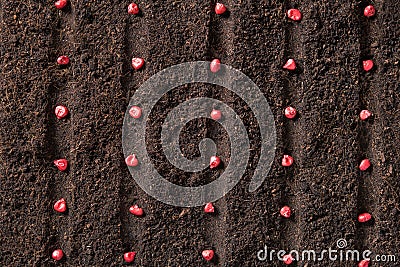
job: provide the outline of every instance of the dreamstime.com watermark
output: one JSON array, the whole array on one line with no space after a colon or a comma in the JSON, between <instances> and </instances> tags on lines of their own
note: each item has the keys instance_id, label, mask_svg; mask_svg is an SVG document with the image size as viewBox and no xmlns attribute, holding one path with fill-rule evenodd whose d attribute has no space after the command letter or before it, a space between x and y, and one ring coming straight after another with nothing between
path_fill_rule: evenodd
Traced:
<instances>
[{"instance_id":1,"label":"dreamstime.com watermark","mask_svg":"<svg viewBox=\"0 0 400 267\"><path fill-rule=\"evenodd\" d=\"M218 72L214 73L210 71L210 62L202 61L184 63L167 68L152 76L139 87L131 99L125 116L122 132L122 143L125 157L135 154L140 165L128 168L135 182L148 194L163 203L183 207L194 207L218 200L230 191L240 180L245 172L250 155L250 142L245 126L239 116L229 105L216 99L204 97L196 97L179 104L168 114L162 125L161 132L162 149L166 158L173 166L186 172L194 173L206 169L209 165L210 157L217 154L216 145L212 139L206 138L199 143L201 157L190 160L184 157L179 145L179 137L181 132L190 121L201 118L209 118L211 110L215 108L221 110L224 119L216 121L223 127L229 138L230 144L230 158L228 162L224 162L224 172L219 178L203 186L191 187L181 186L170 182L158 173L148 153L145 140L148 117L159 100L170 91L182 85L197 83L217 85L233 92L249 106L257 121L261 137L260 156L249 185L249 191L252 192L261 186L272 165L275 154L276 136L274 116L265 97L256 84L248 77L240 71L222 63ZM138 119L132 118L129 113L129 109L133 106L139 106L142 110L142 116Z\"/></svg>"},{"instance_id":2,"label":"dreamstime.com watermark","mask_svg":"<svg viewBox=\"0 0 400 267\"><path fill-rule=\"evenodd\" d=\"M347 249L347 241L344 239L339 239L336 243L336 247L334 248L331 247L326 249L320 250L315 250L309 249L300 251L296 250L289 251L281 250L276 250L270 249L266 246L262 249L257 252L257 259L260 261L277 261L275 260L283 261L285 255L291 255L294 260L299 261L315 262L322 261L353 261L358 262L362 260L368 260L372 262L391 262L393 263L398 261L398 256L391 254L384 254L378 255L369 250L360 251L358 250Z\"/></svg>"}]
</instances>

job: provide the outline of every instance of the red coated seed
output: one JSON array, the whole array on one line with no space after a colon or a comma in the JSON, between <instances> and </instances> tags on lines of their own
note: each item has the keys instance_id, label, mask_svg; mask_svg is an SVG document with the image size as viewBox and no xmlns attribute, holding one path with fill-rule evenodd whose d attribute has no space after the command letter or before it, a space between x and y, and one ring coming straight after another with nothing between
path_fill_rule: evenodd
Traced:
<instances>
[{"instance_id":1,"label":"red coated seed","mask_svg":"<svg viewBox=\"0 0 400 267\"><path fill-rule=\"evenodd\" d=\"M292 119L296 117L297 113L296 109L292 107L290 107L290 106L286 108L285 111L285 115L288 119Z\"/></svg>"},{"instance_id":2,"label":"red coated seed","mask_svg":"<svg viewBox=\"0 0 400 267\"><path fill-rule=\"evenodd\" d=\"M140 10L137 4L135 3L131 3L130 5L129 3L128 9L128 13L132 15L136 15L139 14Z\"/></svg>"},{"instance_id":3,"label":"red coated seed","mask_svg":"<svg viewBox=\"0 0 400 267\"><path fill-rule=\"evenodd\" d=\"M213 109L210 115L212 116L210 117L214 120L220 120L222 116L221 112L222 111Z\"/></svg>"},{"instance_id":4,"label":"red coated seed","mask_svg":"<svg viewBox=\"0 0 400 267\"><path fill-rule=\"evenodd\" d=\"M142 114L142 109L140 107L136 106L132 106L129 111L130 116L136 119L140 118Z\"/></svg>"},{"instance_id":5,"label":"red coated seed","mask_svg":"<svg viewBox=\"0 0 400 267\"><path fill-rule=\"evenodd\" d=\"M58 119L61 119L67 116L69 112L68 108L64 106L60 105L55 108L55 114Z\"/></svg>"},{"instance_id":6,"label":"red coated seed","mask_svg":"<svg viewBox=\"0 0 400 267\"><path fill-rule=\"evenodd\" d=\"M138 165L138 163L139 163L137 158L135 154L133 154L128 156L127 156L125 160L125 163L130 167L134 167Z\"/></svg>"},{"instance_id":7,"label":"red coated seed","mask_svg":"<svg viewBox=\"0 0 400 267\"><path fill-rule=\"evenodd\" d=\"M367 120L372 114L370 111L366 110L362 110L360 113L360 119L364 121L365 120Z\"/></svg>"},{"instance_id":8,"label":"red coated seed","mask_svg":"<svg viewBox=\"0 0 400 267\"><path fill-rule=\"evenodd\" d=\"M212 156L210 159L210 167L211 169L215 168L219 166L221 162L220 158L217 156Z\"/></svg>"},{"instance_id":9,"label":"red coated seed","mask_svg":"<svg viewBox=\"0 0 400 267\"><path fill-rule=\"evenodd\" d=\"M367 159L363 159L365 160L362 160L359 166L359 168L362 172L363 171L367 170L370 166L371 164L369 160Z\"/></svg>"},{"instance_id":10,"label":"red coated seed","mask_svg":"<svg viewBox=\"0 0 400 267\"><path fill-rule=\"evenodd\" d=\"M55 211L62 213L66 211L67 208L66 201L62 198L56 202L53 207Z\"/></svg>"},{"instance_id":11,"label":"red coated seed","mask_svg":"<svg viewBox=\"0 0 400 267\"><path fill-rule=\"evenodd\" d=\"M215 13L219 15L220 15L226 12L227 9L225 5L221 3L216 3L215 9Z\"/></svg>"},{"instance_id":12,"label":"red coated seed","mask_svg":"<svg viewBox=\"0 0 400 267\"><path fill-rule=\"evenodd\" d=\"M202 255L205 260L210 261L213 259L214 255L214 251L212 250L204 250L203 252L202 250Z\"/></svg>"},{"instance_id":13,"label":"red coated seed","mask_svg":"<svg viewBox=\"0 0 400 267\"><path fill-rule=\"evenodd\" d=\"M370 260L366 259L364 260L363 260L358 263L358 267L368 267L370 262Z\"/></svg>"},{"instance_id":14,"label":"red coated seed","mask_svg":"<svg viewBox=\"0 0 400 267\"><path fill-rule=\"evenodd\" d=\"M144 213L142 208L141 208L137 205L133 205L135 206L131 206L129 209L129 212L134 215L136 216L140 216L139 217L143 215L143 213Z\"/></svg>"},{"instance_id":15,"label":"red coated seed","mask_svg":"<svg viewBox=\"0 0 400 267\"><path fill-rule=\"evenodd\" d=\"M132 58L132 63L131 61L132 67L136 70L138 70L142 68L144 64L144 59L140 58Z\"/></svg>"},{"instance_id":16,"label":"red coated seed","mask_svg":"<svg viewBox=\"0 0 400 267\"><path fill-rule=\"evenodd\" d=\"M54 160L54 163L57 168L61 171L65 171L67 169L68 165L68 161L65 159L57 159L59 160Z\"/></svg>"},{"instance_id":17,"label":"red coated seed","mask_svg":"<svg viewBox=\"0 0 400 267\"><path fill-rule=\"evenodd\" d=\"M281 208L280 212L281 216L282 216L286 218L290 218L291 215L291 211L290 207L286 206L285 206Z\"/></svg>"},{"instance_id":18,"label":"red coated seed","mask_svg":"<svg viewBox=\"0 0 400 267\"><path fill-rule=\"evenodd\" d=\"M54 3L54 4L57 9L62 9L67 5L68 1L66 0L59 0Z\"/></svg>"},{"instance_id":19,"label":"red coated seed","mask_svg":"<svg viewBox=\"0 0 400 267\"><path fill-rule=\"evenodd\" d=\"M215 210L213 204L211 203L207 203L204 208L204 212L207 213L214 213Z\"/></svg>"},{"instance_id":20,"label":"red coated seed","mask_svg":"<svg viewBox=\"0 0 400 267\"><path fill-rule=\"evenodd\" d=\"M220 69L220 61L219 59L216 59L212 60L210 64L210 68L211 72L215 73L219 71Z\"/></svg>"},{"instance_id":21,"label":"red coated seed","mask_svg":"<svg viewBox=\"0 0 400 267\"><path fill-rule=\"evenodd\" d=\"M291 70L295 70L296 68L296 64L294 60L295 59L288 59L288 60L283 67L284 69Z\"/></svg>"},{"instance_id":22,"label":"red coated seed","mask_svg":"<svg viewBox=\"0 0 400 267\"><path fill-rule=\"evenodd\" d=\"M56 249L58 250L54 250L52 253L52 258L57 261L61 260L63 258L64 254L62 250L60 249Z\"/></svg>"},{"instance_id":23,"label":"red coated seed","mask_svg":"<svg viewBox=\"0 0 400 267\"><path fill-rule=\"evenodd\" d=\"M282 166L287 167L288 167L292 165L294 161L293 157L292 157L288 155L284 155L282 159Z\"/></svg>"},{"instance_id":24,"label":"red coated seed","mask_svg":"<svg viewBox=\"0 0 400 267\"><path fill-rule=\"evenodd\" d=\"M65 65L69 64L70 60L68 56L63 55L57 58L57 63L60 65Z\"/></svg>"},{"instance_id":25,"label":"red coated seed","mask_svg":"<svg viewBox=\"0 0 400 267\"><path fill-rule=\"evenodd\" d=\"M376 11L374 7L375 6L369 5L366 8L365 6L364 12L364 16L369 17L370 17L374 16Z\"/></svg>"},{"instance_id":26,"label":"red coated seed","mask_svg":"<svg viewBox=\"0 0 400 267\"><path fill-rule=\"evenodd\" d=\"M363 61L363 69L368 72L369 71L374 67L374 64L372 60L367 60Z\"/></svg>"},{"instance_id":27,"label":"red coated seed","mask_svg":"<svg viewBox=\"0 0 400 267\"><path fill-rule=\"evenodd\" d=\"M124 257L125 262L129 263L133 262L135 258L136 252L126 252L128 253L124 253L123 257Z\"/></svg>"},{"instance_id":28,"label":"red coated seed","mask_svg":"<svg viewBox=\"0 0 400 267\"><path fill-rule=\"evenodd\" d=\"M372 217L371 214L367 213L363 213L358 216L358 221L362 223L366 222L370 220L371 220Z\"/></svg>"},{"instance_id":29,"label":"red coated seed","mask_svg":"<svg viewBox=\"0 0 400 267\"><path fill-rule=\"evenodd\" d=\"M297 9L289 9L287 12L287 16L292 20L296 21L300 21L302 17L302 16L301 12Z\"/></svg>"},{"instance_id":30,"label":"red coated seed","mask_svg":"<svg viewBox=\"0 0 400 267\"><path fill-rule=\"evenodd\" d=\"M293 263L293 258L289 253L288 255L284 255L282 259L283 259L283 262L287 265L289 265Z\"/></svg>"}]
</instances>

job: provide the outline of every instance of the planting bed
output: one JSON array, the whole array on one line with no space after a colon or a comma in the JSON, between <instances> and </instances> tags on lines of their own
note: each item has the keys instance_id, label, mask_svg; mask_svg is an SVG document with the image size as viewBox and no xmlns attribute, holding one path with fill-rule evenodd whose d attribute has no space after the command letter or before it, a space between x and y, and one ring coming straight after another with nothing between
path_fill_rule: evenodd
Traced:
<instances>
[{"instance_id":1,"label":"planting bed","mask_svg":"<svg viewBox=\"0 0 400 267\"><path fill-rule=\"evenodd\" d=\"M209 1L137 1L141 12L135 16L126 12L130 2L105 0L72 1L62 10L55 9L53 1L12 1L0 0L0 266L122 266L125 252L136 251L132 266L285 266L275 258L271 261L258 261L256 253L266 246L271 250L335 249L337 239L347 239L347 248L372 251L376 254L397 254L398 262L372 262L370 266L400 266L400 184L399 180L400 134L400 32L398 0L375 0L376 15L370 18L364 16L364 8L373 2L361 0L324 1L304 0L223 1L228 10L222 15L216 15ZM255 117L244 101L224 88L201 84L180 87L163 97L150 115L146 136L148 149L159 172L170 181L187 186L204 184L215 179L223 172L223 167L195 174L185 173L170 166L162 152L160 136L162 121L177 104L198 96L212 97L228 104L239 114L247 128L251 145L251 157L245 175L234 189L214 204L215 213L205 213L203 207L181 208L166 205L150 197L137 186L125 164L121 140L122 123L131 97L143 82L162 69L179 63L216 59L242 71L258 85L268 101L275 118L277 139L276 157L263 185L253 193L248 193L248 185L257 163L262 142ZM205 137L214 138L221 158L229 162L229 140L225 131L212 120L203 118L190 122L181 134L182 153L189 158L199 156L198 142ZM325 260L319 262L309 261L294 262L291 266L358 266L356 261L341 262ZM300 22L286 18L286 10L297 7L303 14ZM53 110L59 105L67 107L70 114L59 120ZM132 56L145 59L143 68L134 71L131 65ZM65 198L67 210L61 213L53 210L54 202ZM68 160L68 170L60 171L52 161L64 158ZM290 105L298 111L294 120L285 117L285 109ZM134 216L128 209L135 204L143 208L144 216ZM295 162L289 168L281 165L283 155L291 155ZM282 68L290 57L296 61L296 70L292 71ZM208 262L202 256L202 250L215 251L214 259ZM358 222L358 214L371 213L372 219L364 223ZM52 252L61 248L65 256L59 261L54 261ZM62 55L70 57L69 65L57 65L57 58ZM365 172L359 169L360 162L368 158L372 164ZM374 68L367 72L363 69L363 60L374 61ZM280 211L285 205L291 208L291 218L281 216ZM373 115L364 121L358 116L365 108Z\"/></svg>"}]
</instances>

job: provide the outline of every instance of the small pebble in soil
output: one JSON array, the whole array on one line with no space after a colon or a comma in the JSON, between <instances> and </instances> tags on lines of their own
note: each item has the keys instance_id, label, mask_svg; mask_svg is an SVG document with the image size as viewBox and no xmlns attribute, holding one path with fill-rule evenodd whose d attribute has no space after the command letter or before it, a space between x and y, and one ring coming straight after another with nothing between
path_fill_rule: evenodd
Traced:
<instances>
[{"instance_id":1,"label":"small pebble in soil","mask_svg":"<svg viewBox=\"0 0 400 267\"><path fill-rule=\"evenodd\" d=\"M212 156L210 159L210 169L211 169L215 168L219 166L221 162L220 158L217 156Z\"/></svg>"},{"instance_id":2,"label":"small pebble in soil","mask_svg":"<svg viewBox=\"0 0 400 267\"><path fill-rule=\"evenodd\" d=\"M284 114L285 112L285 116L289 119L292 119L296 117L297 113L296 109L290 106L286 108Z\"/></svg>"},{"instance_id":3,"label":"small pebble in soil","mask_svg":"<svg viewBox=\"0 0 400 267\"><path fill-rule=\"evenodd\" d=\"M57 63L60 65L68 65L70 61L69 57L64 55L60 56L57 59Z\"/></svg>"},{"instance_id":4,"label":"small pebble in soil","mask_svg":"<svg viewBox=\"0 0 400 267\"><path fill-rule=\"evenodd\" d=\"M130 167L136 167L138 164L139 163L137 158L135 154L130 154L132 155L127 156L125 160L125 163Z\"/></svg>"},{"instance_id":5,"label":"small pebble in soil","mask_svg":"<svg viewBox=\"0 0 400 267\"><path fill-rule=\"evenodd\" d=\"M369 6L365 7L364 12L364 16L368 17L372 17L374 16L376 11L373 5L367 5Z\"/></svg>"},{"instance_id":6,"label":"small pebble in soil","mask_svg":"<svg viewBox=\"0 0 400 267\"><path fill-rule=\"evenodd\" d=\"M140 107L136 106L132 106L129 111L130 116L133 118L137 119L141 117L142 113L142 109Z\"/></svg>"},{"instance_id":7,"label":"small pebble in soil","mask_svg":"<svg viewBox=\"0 0 400 267\"><path fill-rule=\"evenodd\" d=\"M55 211L62 213L66 211L67 207L66 201L62 198L56 202L53 207Z\"/></svg>"},{"instance_id":8,"label":"small pebble in soil","mask_svg":"<svg viewBox=\"0 0 400 267\"><path fill-rule=\"evenodd\" d=\"M287 265L288 265L292 264L294 259L293 258L289 253L288 255L284 255L282 258L283 262Z\"/></svg>"},{"instance_id":9,"label":"small pebble in soil","mask_svg":"<svg viewBox=\"0 0 400 267\"><path fill-rule=\"evenodd\" d=\"M287 12L287 14L288 18L289 18L294 21L300 21L302 17L302 16L301 12L297 9L289 9Z\"/></svg>"},{"instance_id":10,"label":"small pebble in soil","mask_svg":"<svg viewBox=\"0 0 400 267\"><path fill-rule=\"evenodd\" d=\"M220 120L222 116L222 114L220 110L217 110L213 109L210 115L212 116L210 117L214 120Z\"/></svg>"},{"instance_id":11,"label":"small pebble in soil","mask_svg":"<svg viewBox=\"0 0 400 267\"><path fill-rule=\"evenodd\" d=\"M213 60L212 60L210 64L210 68L211 72L215 73L219 71L220 69L220 63L221 63L219 59L215 59Z\"/></svg>"},{"instance_id":12,"label":"small pebble in soil","mask_svg":"<svg viewBox=\"0 0 400 267\"><path fill-rule=\"evenodd\" d=\"M291 208L289 206L285 206L281 208L280 212L281 216L282 216L286 218L290 218L291 214Z\"/></svg>"},{"instance_id":13,"label":"small pebble in soil","mask_svg":"<svg viewBox=\"0 0 400 267\"><path fill-rule=\"evenodd\" d=\"M369 168L371 164L369 159L365 159L363 160L362 160L359 166L359 168L361 171L365 171Z\"/></svg>"},{"instance_id":14,"label":"small pebble in soil","mask_svg":"<svg viewBox=\"0 0 400 267\"><path fill-rule=\"evenodd\" d=\"M54 3L54 4L57 9L62 9L67 5L68 1L66 0L59 0Z\"/></svg>"},{"instance_id":15,"label":"small pebble in soil","mask_svg":"<svg viewBox=\"0 0 400 267\"><path fill-rule=\"evenodd\" d=\"M132 15L136 15L139 14L140 10L137 4L135 3L131 3L130 5L129 3L128 9L128 13Z\"/></svg>"},{"instance_id":16,"label":"small pebble in soil","mask_svg":"<svg viewBox=\"0 0 400 267\"><path fill-rule=\"evenodd\" d=\"M133 205L135 206L131 206L129 209L129 212L134 215L136 216L140 216L139 217L143 215L143 213L144 213L142 208L141 208L137 205Z\"/></svg>"},{"instance_id":17,"label":"small pebble in soil","mask_svg":"<svg viewBox=\"0 0 400 267\"><path fill-rule=\"evenodd\" d=\"M61 171L65 171L67 169L68 165L68 161L65 159L57 159L59 160L55 160L53 161L56 167Z\"/></svg>"},{"instance_id":18,"label":"small pebble in soil","mask_svg":"<svg viewBox=\"0 0 400 267\"><path fill-rule=\"evenodd\" d=\"M124 253L123 257L125 261L125 262L130 263L134 261L136 254L136 252L127 252L125 253Z\"/></svg>"},{"instance_id":19,"label":"small pebble in soil","mask_svg":"<svg viewBox=\"0 0 400 267\"><path fill-rule=\"evenodd\" d=\"M367 72L371 70L374 66L374 64L372 60L367 60L363 61L363 69Z\"/></svg>"},{"instance_id":20,"label":"small pebble in soil","mask_svg":"<svg viewBox=\"0 0 400 267\"><path fill-rule=\"evenodd\" d=\"M207 213L214 213L215 210L213 205L210 201L210 203L207 203L204 208L204 212Z\"/></svg>"},{"instance_id":21,"label":"small pebble in soil","mask_svg":"<svg viewBox=\"0 0 400 267\"><path fill-rule=\"evenodd\" d=\"M62 250L61 249L57 249L53 251L52 254L52 258L57 261L61 260L63 258L64 254Z\"/></svg>"},{"instance_id":22,"label":"small pebble in soil","mask_svg":"<svg viewBox=\"0 0 400 267\"><path fill-rule=\"evenodd\" d=\"M69 113L69 111L67 107L60 105L55 108L55 114L58 119L61 119L66 117Z\"/></svg>"},{"instance_id":23,"label":"small pebble in soil","mask_svg":"<svg viewBox=\"0 0 400 267\"><path fill-rule=\"evenodd\" d=\"M212 250L204 250L203 252L202 250L202 255L205 260L210 261L213 259L214 255L214 251Z\"/></svg>"},{"instance_id":24,"label":"small pebble in soil","mask_svg":"<svg viewBox=\"0 0 400 267\"><path fill-rule=\"evenodd\" d=\"M288 155L284 155L282 159L282 166L287 167L288 167L292 165L294 161L293 157L292 157Z\"/></svg>"},{"instance_id":25,"label":"small pebble in soil","mask_svg":"<svg viewBox=\"0 0 400 267\"><path fill-rule=\"evenodd\" d=\"M363 213L358 216L358 221L362 223L366 222L370 220L371 220L372 217L371 214L367 213Z\"/></svg>"},{"instance_id":26,"label":"small pebble in soil","mask_svg":"<svg viewBox=\"0 0 400 267\"><path fill-rule=\"evenodd\" d=\"M138 70L142 68L144 64L144 59L142 58L132 58L132 59L131 63L133 68L136 70Z\"/></svg>"},{"instance_id":27,"label":"small pebble in soil","mask_svg":"<svg viewBox=\"0 0 400 267\"><path fill-rule=\"evenodd\" d=\"M283 67L284 69L291 70L295 70L296 68L296 64L294 60L295 59L288 59L284 66Z\"/></svg>"},{"instance_id":28,"label":"small pebble in soil","mask_svg":"<svg viewBox=\"0 0 400 267\"><path fill-rule=\"evenodd\" d=\"M216 3L215 8L215 13L219 15L221 15L225 13L227 9L225 5L221 3Z\"/></svg>"},{"instance_id":29,"label":"small pebble in soil","mask_svg":"<svg viewBox=\"0 0 400 267\"><path fill-rule=\"evenodd\" d=\"M366 259L364 260L363 260L358 263L358 267L368 267L370 262L370 260Z\"/></svg>"},{"instance_id":30,"label":"small pebble in soil","mask_svg":"<svg viewBox=\"0 0 400 267\"><path fill-rule=\"evenodd\" d=\"M361 120L363 120L363 121L368 119L372 114L370 111L366 110L362 110L360 113L360 115L359 115Z\"/></svg>"}]
</instances>

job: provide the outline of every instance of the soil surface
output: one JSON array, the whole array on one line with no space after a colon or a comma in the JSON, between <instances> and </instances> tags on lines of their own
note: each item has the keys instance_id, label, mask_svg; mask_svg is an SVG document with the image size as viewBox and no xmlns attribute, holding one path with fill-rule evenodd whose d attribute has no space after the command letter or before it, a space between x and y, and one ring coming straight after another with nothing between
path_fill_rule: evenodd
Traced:
<instances>
[{"instance_id":1,"label":"soil surface","mask_svg":"<svg viewBox=\"0 0 400 267\"><path fill-rule=\"evenodd\" d=\"M215 15L209 1L138 1L142 14L135 16L126 13L128 2L105 0L72 0L62 12L54 8L53 1L12 1L0 0L0 266L122 266L124 252L137 251L134 266L285 266L276 259L264 261L257 260L257 253L266 246L271 250L337 249L337 240L346 239L348 249L371 250L376 255L397 255L397 262L372 262L370 266L400 266L400 183L399 179L400 135L400 14L396 9L399 0L375 0L376 16L368 20L362 10L371 2L363 0L322 1L302 0L224 1L230 13L222 16ZM256 118L245 102L227 89L201 84L180 87L160 100L148 120L147 145L157 169L167 179L185 185L197 185L217 178L223 171L203 171L202 175L183 173L168 163L162 152L160 137L161 125L167 114L179 103L198 96L213 97L230 105L242 118L251 141L251 157L244 176L236 187L215 204L217 211L216 215L205 214L202 208L178 208L161 203L145 193L135 182L125 164L122 149L122 124L129 100L142 83L156 73L174 64L215 58L243 72L258 85L268 101L275 118L277 137L276 159L262 186L253 193L248 193L248 185L257 164L262 142ZM188 159L199 156L198 143L207 136L214 139L221 157L229 161L229 135L213 121L203 118L190 122L181 134L181 150ZM300 260L291 266L357 266L355 261L331 261L326 258L322 261ZM52 111L57 104L66 105L72 113L66 119L57 120ZM301 22L290 22L284 12L295 6L304 13ZM60 198L66 198L69 211L62 215L53 211L53 203ZM53 166L52 160L65 157L71 162L67 172L60 172ZM295 106L299 113L298 119L288 121L282 114L287 105ZM142 70L133 72L130 61L133 56L143 57L146 62ZM143 207L146 215L139 219L129 213L129 207L136 203ZM281 68L289 57L298 62L298 70L292 73ZM296 163L288 169L279 165L283 154L291 154ZM279 211L284 204L291 206L294 213L290 219L280 218ZM71 57L71 64L65 67L58 66L55 59L63 53ZM217 257L211 262L206 262L201 255L203 249L214 249ZM364 157L372 161L371 169L363 173L356 167ZM363 59L373 59L376 67L366 74L361 67ZM373 220L364 224L357 223L357 215L363 212L372 213ZM357 116L362 109L372 110L373 118L363 123ZM51 258L52 251L58 248L64 250L65 258L58 263Z\"/></svg>"}]
</instances>

